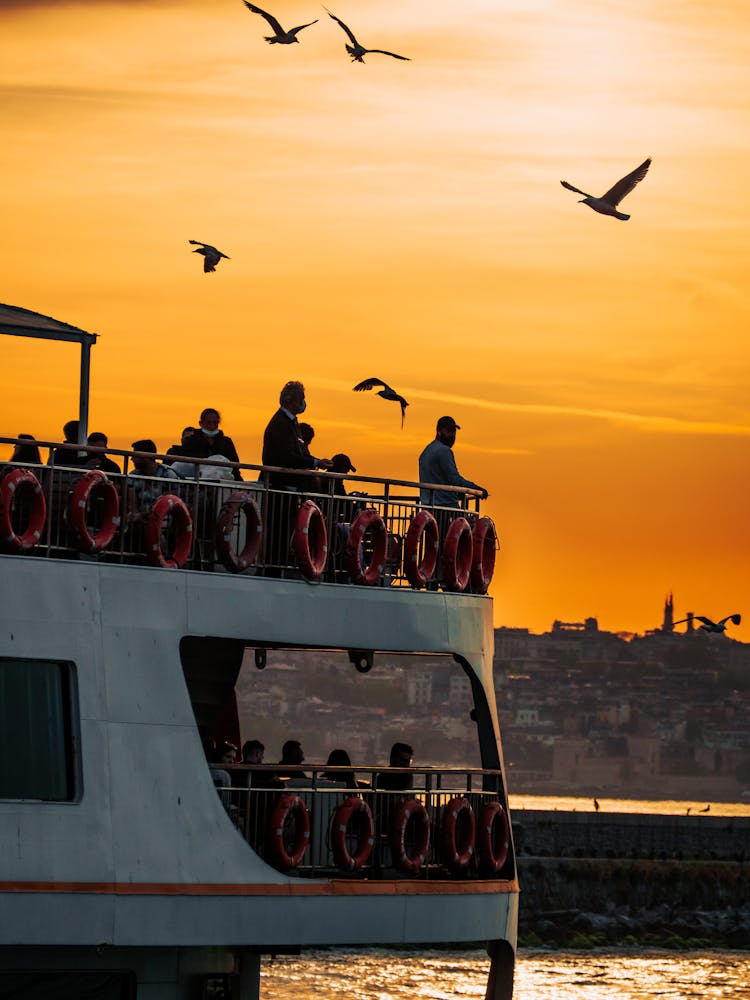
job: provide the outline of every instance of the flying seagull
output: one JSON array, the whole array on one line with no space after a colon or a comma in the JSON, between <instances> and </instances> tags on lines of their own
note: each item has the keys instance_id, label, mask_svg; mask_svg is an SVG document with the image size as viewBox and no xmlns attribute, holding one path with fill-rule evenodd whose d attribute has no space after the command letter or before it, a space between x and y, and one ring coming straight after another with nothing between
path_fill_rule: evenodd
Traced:
<instances>
[{"instance_id":1,"label":"flying seagull","mask_svg":"<svg viewBox=\"0 0 750 1000\"><path fill-rule=\"evenodd\" d=\"M375 53L384 54L400 60L410 61L409 57L405 57L389 51L377 49L370 49L366 48L359 43L347 25L334 14L324 7L324 9L334 21L336 21L349 38L352 44L345 46L347 52L351 55L352 61L364 63L364 55L370 53Z\"/></svg>"},{"instance_id":2,"label":"flying seagull","mask_svg":"<svg viewBox=\"0 0 750 1000\"><path fill-rule=\"evenodd\" d=\"M691 617L703 623L698 627L702 630L712 633L723 633L726 629L726 623L730 621L737 626L741 623L741 614L734 614L725 617L718 622L714 622L710 619L706 617L697 615ZM686 618L672 624L677 625L685 623L692 619Z\"/></svg>"},{"instance_id":3,"label":"flying seagull","mask_svg":"<svg viewBox=\"0 0 750 1000\"><path fill-rule=\"evenodd\" d=\"M191 240L188 242L198 247L194 252L203 255L204 259L204 273L214 272L221 258L230 259L229 257L213 246L199 241Z\"/></svg>"},{"instance_id":4,"label":"flying seagull","mask_svg":"<svg viewBox=\"0 0 750 1000\"><path fill-rule=\"evenodd\" d=\"M270 44L290 44L300 42L296 35L303 29L317 22L317 20L293 28L288 31L284 30L277 19L273 16L254 4L244 0L245 6L252 12L259 14L267 20L275 34L272 36L264 36L266 41Z\"/></svg>"},{"instance_id":5,"label":"flying seagull","mask_svg":"<svg viewBox=\"0 0 750 1000\"><path fill-rule=\"evenodd\" d=\"M617 211L617 207L621 200L633 190L637 183L645 177L651 163L651 158L647 158L641 165L620 180L600 198L590 195L565 181L561 181L562 186L569 190L584 195L582 202L598 213L614 217L622 221L628 220L631 216Z\"/></svg>"},{"instance_id":6,"label":"flying seagull","mask_svg":"<svg viewBox=\"0 0 750 1000\"><path fill-rule=\"evenodd\" d=\"M409 404L405 399L383 381L376 378L369 378L359 383L353 387L353 391L357 392L371 390L378 385L384 387L376 394L387 400L398 401L401 407L401 423L402 429L404 424L405 410Z\"/></svg>"}]
</instances>

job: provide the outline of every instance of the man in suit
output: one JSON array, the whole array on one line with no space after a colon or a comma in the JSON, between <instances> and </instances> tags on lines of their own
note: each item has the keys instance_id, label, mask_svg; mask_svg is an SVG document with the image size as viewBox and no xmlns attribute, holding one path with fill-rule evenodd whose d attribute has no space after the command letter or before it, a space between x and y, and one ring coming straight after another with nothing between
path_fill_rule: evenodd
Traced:
<instances>
[{"instance_id":1,"label":"man in suit","mask_svg":"<svg viewBox=\"0 0 750 1000\"><path fill-rule=\"evenodd\" d=\"M285 384L280 393L280 406L269 422L264 433L262 457L262 465L278 467L285 470L320 469L330 469L331 460L314 458L305 447L299 433L298 415L305 411L306 405L304 386L301 382L291 381ZM268 473L268 486L277 493L269 495L270 528L265 558L266 565L282 567L288 563L288 542L297 508L294 498L285 494L299 492L312 487L312 477L297 475L290 471Z\"/></svg>"}]
</instances>

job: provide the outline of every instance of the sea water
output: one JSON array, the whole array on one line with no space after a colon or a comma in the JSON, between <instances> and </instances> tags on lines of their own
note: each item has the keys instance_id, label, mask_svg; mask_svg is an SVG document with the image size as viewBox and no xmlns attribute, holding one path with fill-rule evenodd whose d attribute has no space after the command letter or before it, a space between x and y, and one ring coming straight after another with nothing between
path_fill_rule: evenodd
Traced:
<instances>
[{"instance_id":1,"label":"sea water","mask_svg":"<svg viewBox=\"0 0 750 1000\"><path fill-rule=\"evenodd\" d=\"M582 952L520 949L516 963L514 1000L700 1000L746 1000L750 995L750 952L709 951L679 952L645 949L580 951ZM448 950L331 949L306 952L299 956L263 960L261 990L262 1000L426 1000L484 1000L489 962L483 950Z\"/></svg>"}]
</instances>

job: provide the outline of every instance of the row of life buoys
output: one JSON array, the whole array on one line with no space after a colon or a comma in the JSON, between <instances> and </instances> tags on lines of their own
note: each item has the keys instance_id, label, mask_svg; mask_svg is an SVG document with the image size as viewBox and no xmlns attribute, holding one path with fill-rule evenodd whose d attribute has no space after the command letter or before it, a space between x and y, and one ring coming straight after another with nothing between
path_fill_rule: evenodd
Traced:
<instances>
[{"instance_id":1,"label":"row of life buoys","mask_svg":"<svg viewBox=\"0 0 750 1000\"><path fill-rule=\"evenodd\" d=\"M119 493L114 483L100 470L92 469L82 475L71 490L65 512L71 543L79 551L89 554L98 554L105 551L114 538L120 523ZM29 552L39 543L46 519L46 503L43 490L37 478L30 470L19 468L6 474L0 482L0 548L17 555ZM186 504L176 495L165 493L154 502L144 525L147 561L152 565L167 568L181 568L187 560L192 544L192 520ZM12 518L14 506L22 495L29 502L28 523L21 535L14 530ZM172 553L165 553L162 547L162 532L167 516L172 516L174 527L174 547ZM101 503L101 524L96 530L90 527L90 508L95 499Z\"/></svg>"},{"instance_id":2,"label":"row of life buoys","mask_svg":"<svg viewBox=\"0 0 750 1000\"><path fill-rule=\"evenodd\" d=\"M80 551L92 554L103 553L111 543L120 523L118 489L101 470L90 470L79 478L71 492L66 511L72 544ZM451 520L443 541L442 574L445 589L462 593L471 582L473 592L486 593L494 571L497 536L491 519L480 517L472 528L462 516ZM41 485L32 471L20 468L7 473L0 483L0 547L16 555L31 551L40 540L46 517L46 504ZM257 502L243 493L233 493L222 507L214 529L217 557L230 572L240 573L254 564L260 549L263 525ZM144 526L147 559L151 565L167 568L182 568L192 548L192 520L186 504L175 494L166 494L155 500ZM389 536L384 519L375 508L367 508L359 512L350 525L344 549L344 565L353 583L374 586L382 578L387 556ZM325 517L313 500L304 500L296 514L293 549L299 569L308 580L319 580L329 556ZM412 519L404 541L404 573L414 588L426 586L436 569L440 541L437 523L430 511L420 510ZM11 519L14 505L20 495L27 497L29 505L28 525L20 535L15 532ZM238 554L232 546L232 532L238 516L246 520L246 544ZM165 553L162 547L164 520L171 515L173 526L173 552ZM94 499L101 503L101 526L95 531L89 527L89 510ZM370 542L367 557L363 555L365 537L369 533Z\"/></svg>"},{"instance_id":3,"label":"row of life buoys","mask_svg":"<svg viewBox=\"0 0 750 1000\"><path fill-rule=\"evenodd\" d=\"M493 522L487 517L480 517L472 528L464 517L456 517L450 521L443 543L442 560L442 575L444 588L453 592L463 592L471 581L473 592L485 594L493 576L497 544L497 537ZM413 518L407 532L404 544L404 573L413 587L420 588L428 583L436 568L440 541L437 522L429 511L421 510Z\"/></svg>"},{"instance_id":4,"label":"row of life buoys","mask_svg":"<svg viewBox=\"0 0 750 1000\"><path fill-rule=\"evenodd\" d=\"M509 857L510 833L507 814L499 802L495 801L483 805L477 827L473 810L467 798L459 796L451 799L443 809L440 830L440 852L443 865L456 875L467 869L476 849L480 871L486 874L499 874ZM375 843L375 825L371 809L365 800L357 795L348 795L337 808L331 821L330 842L335 864L340 870L351 872L360 870L370 857ZM267 835L270 860L284 871L293 868L301 863L310 841L310 815L302 799L293 793L282 793L276 802L269 820ZM418 874L427 858L430 840L430 819L425 805L413 797L399 801L393 813L390 837L390 848L394 866L407 874Z\"/></svg>"}]
</instances>

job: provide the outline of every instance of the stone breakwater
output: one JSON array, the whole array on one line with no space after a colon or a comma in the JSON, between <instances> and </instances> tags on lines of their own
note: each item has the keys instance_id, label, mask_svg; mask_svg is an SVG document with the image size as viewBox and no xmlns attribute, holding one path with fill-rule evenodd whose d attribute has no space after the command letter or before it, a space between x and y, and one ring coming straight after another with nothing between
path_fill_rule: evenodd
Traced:
<instances>
[{"instance_id":1,"label":"stone breakwater","mask_svg":"<svg viewBox=\"0 0 750 1000\"><path fill-rule=\"evenodd\" d=\"M750 860L750 817L712 817L708 815L675 816L671 815L565 812L559 811L515 810L512 816L516 851L521 856L550 857L731 860L736 861Z\"/></svg>"},{"instance_id":2,"label":"stone breakwater","mask_svg":"<svg viewBox=\"0 0 750 1000\"><path fill-rule=\"evenodd\" d=\"M697 947L750 948L750 819L685 817L517 811L513 815L521 890L518 942L529 945L544 944L572 947L590 947L609 944L641 944L665 947Z\"/></svg>"}]
</instances>

